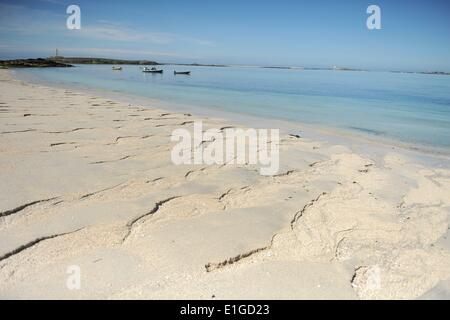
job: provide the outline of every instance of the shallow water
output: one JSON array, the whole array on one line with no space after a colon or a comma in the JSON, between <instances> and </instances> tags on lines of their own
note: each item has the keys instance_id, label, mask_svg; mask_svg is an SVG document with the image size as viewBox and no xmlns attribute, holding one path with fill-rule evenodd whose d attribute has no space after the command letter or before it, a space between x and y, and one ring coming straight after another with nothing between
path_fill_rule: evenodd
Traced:
<instances>
[{"instance_id":1,"label":"shallow water","mask_svg":"<svg viewBox=\"0 0 450 320\"><path fill-rule=\"evenodd\" d=\"M450 149L450 76L377 72L328 71L316 70L312 71L240 67L210 67L160 66L166 71L162 74L146 74L141 72L139 66L131 65L123 66L123 71L112 71L111 65L81 65L74 68L28 69L18 71L19 75L49 83L108 90L155 99L171 104L190 105L207 109L254 115L270 119L290 120L385 138L423 146ZM178 71L191 70L191 76L173 74L174 68Z\"/></svg>"}]
</instances>

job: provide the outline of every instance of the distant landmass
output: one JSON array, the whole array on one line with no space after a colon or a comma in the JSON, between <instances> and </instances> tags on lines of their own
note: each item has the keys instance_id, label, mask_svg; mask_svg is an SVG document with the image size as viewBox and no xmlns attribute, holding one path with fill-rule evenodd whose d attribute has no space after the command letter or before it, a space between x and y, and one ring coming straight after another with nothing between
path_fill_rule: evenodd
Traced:
<instances>
[{"instance_id":1,"label":"distant landmass","mask_svg":"<svg viewBox=\"0 0 450 320\"><path fill-rule=\"evenodd\" d=\"M28 59L0 60L0 67L7 68L17 68L24 67L22 68L37 67L73 67L73 64L108 64L121 65L125 64L134 65L161 65L157 62L148 60L133 60L115 59L101 58L79 57L66 57L58 56L56 57Z\"/></svg>"},{"instance_id":2,"label":"distant landmass","mask_svg":"<svg viewBox=\"0 0 450 320\"><path fill-rule=\"evenodd\" d=\"M324 70L328 71L332 70L337 71L367 71L363 69L358 69L342 67L335 67L337 66L329 67L324 67L320 68L316 67L300 67L280 66L261 66L261 68L272 69L278 69L297 70L308 70L313 71Z\"/></svg>"},{"instance_id":3,"label":"distant landmass","mask_svg":"<svg viewBox=\"0 0 450 320\"><path fill-rule=\"evenodd\" d=\"M271 69L293 69L293 67L283 66L263 66L260 68Z\"/></svg>"},{"instance_id":4,"label":"distant landmass","mask_svg":"<svg viewBox=\"0 0 450 320\"><path fill-rule=\"evenodd\" d=\"M19 68L40 67L74 67L70 64L64 63L65 62L56 61L49 59L38 58L36 59L24 59L4 60L0 60L0 67L5 68Z\"/></svg>"},{"instance_id":5,"label":"distant landmass","mask_svg":"<svg viewBox=\"0 0 450 320\"><path fill-rule=\"evenodd\" d=\"M160 63L155 61L145 60L132 60L118 59L100 58L72 57L67 57L58 56L48 58L53 61L71 64L101 64L122 65L126 64L131 65L169 65L192 66L219 67L227 67L227 65L217 64L203 64L193 63L189 64L183 63Z\"/></svg>"},{"instance_id":6,"label":"distant landmass","mask_svg":"<svg viewBox=\"0 0 450 320\"><path fill-rule=\"evenodd\" d=\"M159 63L155 61L147 60L137 60L115 59L106 58L88 57L72 57L54 56L48 58L28 59L0 60L0 67L38 67L73 67L73 64L99 64L122 65L169 65L192 66L219 67L227 67L227 65L215 64L203 64L193 63L189 64L177 63L174 64L170 63Z\"/></svg>"},{"instance_id":7,"label":"distant landmass","mask_svg":"<svg viewBox=\"0 0 450 320\"><path fill-rule=\"evenodd\" d=\"M419 72L407 71L390 71L393 73L397 73L414 74L421 74L438 75L450 75L450 72L432 71Z\"/></svg>"},{"instance_id":8,"label":"distant landmass","mask_svg":"<svg viewBox=\"0 0 450 320\"><path fill-rule=\"evenodd\" d=\"M59 56L53 57L48 58L49 60L62 63L73 64L112 64L121 65L125 64L134 65L161 65L157 62L148 60L135 60L113 59L105 58L83 57L66 57Z\"/></svg>"},{"instance_id":9,"label":"distant landmass","mask_svg":"<svg viewBox=\"0 0 450 320\"><path fill-rule=\"evenodd\" d=\"M193 63L189 64L183 63L165 63L160 65L171 65L188 66L192 66L209 67L229 67L228 65L218 64L203 64Z\"/></svg>"}]
</instances>

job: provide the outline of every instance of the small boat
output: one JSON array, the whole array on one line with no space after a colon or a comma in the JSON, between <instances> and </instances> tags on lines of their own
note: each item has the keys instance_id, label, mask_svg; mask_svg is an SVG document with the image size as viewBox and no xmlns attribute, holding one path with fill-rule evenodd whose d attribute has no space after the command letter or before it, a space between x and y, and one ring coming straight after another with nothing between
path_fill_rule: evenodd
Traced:
<instances>
[{"instance_id":1,"label":"small boat","mask_svg":"<svg viewBox=\"0 0 450 320\"><path fill-rule=\"evenodd\" d=\"M149 73L163 73L163 70L162 69L158 70L156 68L152 67L153 68L144 67L142 70L142 72Z\"/></svg>"},{"instance_id":2,"label":"small boat","mask_svg":"<svg viewBox=\"0 0 450 320\"><path fill-rule=\"evenodd\" d=\"M113 70L119 71L122 70L122 67L118 66L113 66L112 69Z\"/></svg>"},{"instance_id":3,"label":"small boat","mask_svg":"<svg viewBox=\"0 0 450 320\"><path fill-rule=\"evenodd\" d=\"M189 71L184 71L180 72L174 71L174 75L190 75L191 72Z\"/></svg>"}]
</instances>

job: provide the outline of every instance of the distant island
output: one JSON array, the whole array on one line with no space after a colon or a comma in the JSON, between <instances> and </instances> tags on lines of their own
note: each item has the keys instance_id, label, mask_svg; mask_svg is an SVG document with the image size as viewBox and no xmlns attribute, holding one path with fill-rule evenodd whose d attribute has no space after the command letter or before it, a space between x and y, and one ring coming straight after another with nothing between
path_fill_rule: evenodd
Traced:
<instances>
[{"instance_id":1,"label":"distant island","mask_svg":"<svg viewBox=\"0 0 450 320\"><path fill-rule=\"evenodd\" d=\"M68 57L56 56L48 58L53 61L71 64L100 64L123 65L169 65L192 66L219 67L227 67L227 65L217 64L205 64L193 63L189 64L183 63L160 63L155 61L145 60L136 60L114 59L107 58L83 57Z\"/></svg>"},{"instance_id":2,"label":"distant island","mask_svg":"<svg viewBox=\"0 0 450 320\"><path fill-rule=\"evenodd\" d=\"M159 63L155 61L147 60L137 60L115 59L91 57L73 57L53 56L48 58L28 59L0 60L0 67L6 68L23 67L73 67L74 64L98 64L121 65L169 65L211 67L228 67L227 65L217 64L205 64L193 63L189 64L185 63Z\"/></svg>"},{"instance_id":3,"label":"distant island","mask_svg":"<svg viewBox=\"0 0 450 320\"><path fill-rule=\"evenodd\" d=\"M57 62L69 64L112 64L121 65L125 64L134 65L161 65L157 62L148 60L136 60L114 59L105 58L87 57L72 57L55 56L47 59L52 61Z\"/></svg>"},{"instance_id":4,"label":"distant island","mask_svg":"<svg viewBox=\"0 0 450 320\"><path fill-rule=\"evenodd\" d=\"M24 59L4 60L0 60L0 67L5 68L18 68L41 67L73 67L73 65L49 59L38 58L36 59Z\"/></svg>"},{"instance_id":5,"label":"distant island","mask_svg":"<svg viewBox=\"0 0 450 320\"><path fill-rule=\"evenodd\" d=\"M260 68L271 69L293 69L293 67L283 66L263 66Z\"/></svg>"},{"instance_id":6,"label":"distant island","mask_svg":"<svg viewBox=\"0 0 450 320\"><path fill-rule=\"evenodd\" d=\"M321 70L324 71L328 71L332 70L337 71L358 71L360 72L364 71L368 71L363 69L358 69L342 67L335 67L337 66L329 67L324 67L320 68L316 67L302 67L282 66L261 66L261 68L272 69L276 69L297 70L302 70L317 71Z\"/></svg>"},{"instance_id":7,"label":"distant island","mask_svg":"<svg viewBox=\"0 0 450 320\"><path fill-rule=\"evenodd\" d=\"M36 68L45 67L73 67L74 64L108 64L121 65L125 64L134 65L161 65L155 61L145 60L134 60L114 59L102 58L80 57L69 57L55 56L47 58L27 59L0 60L0 67L5 68L23 68L38 67Z\"/></svg>"},{"instance_id":8,"label":"distant island","mask_svg":"<svg viewBox=\"0 0 450 320\"><path fill-rule=\"evenodd\" d=\"M420 74L437 75L450 75L450 72L432 71L417 72L409 71L391 71L392 73L396 73L413 74Z\"/></svg>"},{"instance_id":9,"label":"distant island","mask_svg":"<svg viewBox=\"0 0 450 320\"><path fill-rule=\"evenodd\" d=\"M228 65L218 64L203 64L193 63L189 64L185 63L161 63L161 65L170 65L187 66L192 66L209 67L229 67Z\"/></svg>"}]
</instances>

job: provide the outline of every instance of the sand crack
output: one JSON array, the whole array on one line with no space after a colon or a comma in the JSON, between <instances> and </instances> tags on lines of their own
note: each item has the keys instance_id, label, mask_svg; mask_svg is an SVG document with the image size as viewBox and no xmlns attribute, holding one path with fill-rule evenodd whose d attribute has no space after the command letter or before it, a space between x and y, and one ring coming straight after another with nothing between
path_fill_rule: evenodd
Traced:
<instances>
[{"instance_id":1,"label":"sand crack","mask_svg":"<svg viewBox=\"0 0 450 320\"><path fill-rule=\"evenodd\" d=\"M156 202L154 207L148 212L142 215L141 215L130 221L126 224L127 231L125 235L122 240L122 243L124 243L130 235L131 234L134 227L138 222L144 219L148 216L155 214L163 205L173 200L182 197L180 196L175 196Z\"/></svg>"},{"instance_id":2,"label":"sand crack","mask_svg":"<svg viewBox=\"0 0 450 320\"><path fill-rule=\"evenodd\" d=\"M3 217L11 215L19 212L23 210L28 207L32 206L39 203L51 201L56 199L59 197L54 197L52 198L34 201L29 203L24 204L10 210L0 212L0 217Z\"/></svg>"},{"instance_id":3,"label":"sand crack","mask_svg":"<svg viewBox=\"0 0 450 320\"><path fill-rule=\"evenodd\" d=\"M25 250L30 248L35 245L43 241L47 240L66 235L72 234L81 230L85 228L81 228L76 230L64 233L56 234L37 238L13 250L1 256L0 257L0 261L2 261Z\"/></svg>"}]
</instances>

